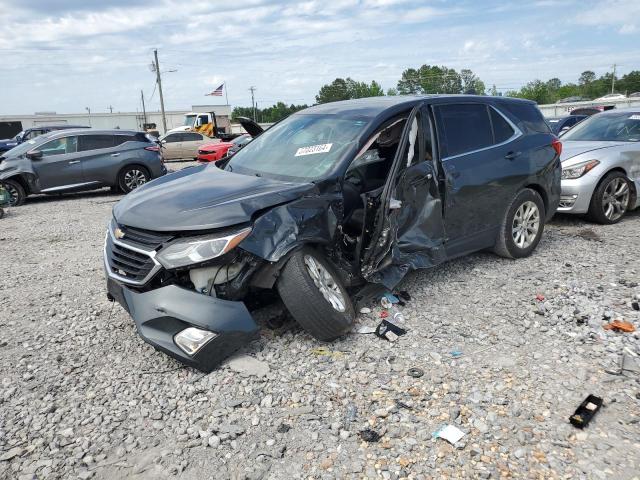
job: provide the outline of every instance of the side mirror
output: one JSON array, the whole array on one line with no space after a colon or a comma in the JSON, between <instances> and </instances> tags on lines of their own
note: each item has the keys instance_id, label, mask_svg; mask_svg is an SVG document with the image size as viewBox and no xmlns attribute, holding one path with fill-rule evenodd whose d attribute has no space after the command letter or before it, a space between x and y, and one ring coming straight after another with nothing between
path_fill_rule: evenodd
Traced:
<instances>
[{"instance_id":1,"label":"side mirror","mask_svg":"<svg viewBox=\"0 0 640 480\"><path fill-rule=\"evenodd\" d=\"M31 159L32 160L40 160L43 156L43 155L42 151L38 150L32 150L26 153L27 158Z\"/></svg>"},{"instance_id":2,"label":"side mirror","mask_svg":"<svg viewBox=\"0 0 640 480\"><path fill-rule=\"evenodd\" d=\"M168 140L164 139L160 141L161 144L165 144L168 142L166 141Z\"/></svg>"}]
</instances>

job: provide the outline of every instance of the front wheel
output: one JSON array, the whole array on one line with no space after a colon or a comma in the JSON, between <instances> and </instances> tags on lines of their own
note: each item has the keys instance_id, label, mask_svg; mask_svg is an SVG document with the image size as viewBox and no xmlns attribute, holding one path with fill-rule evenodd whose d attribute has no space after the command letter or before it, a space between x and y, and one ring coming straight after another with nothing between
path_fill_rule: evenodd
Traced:
<instances>
[{"instance_id":1,"label":"front wheel","mask_svg":"<svg viewBox=\"0 0 640 480\"><path fill-rule=\"evenodd\" d=\"M331 341L347 332L353 325L355 318L355 313L353 305L335 270L323 256L311 248L305 248L292 255L283 269L278 282L278 291L286 307L299 324L314 337L323 341Z\"/></svg>"},{"instance_id":2,"label":"front wheel","mask_svg":"<svg viewBox=\"0 0 640 480\"><path fill-rule=\"evenodd\" d=\"M132 165L124 168L119 174L118 183L121 191L128 193L135 189L139 188L150 180L150 174L146 168L138 165Z\"/></svg>"},{"instance_id":3,"label":"front wheel","mask_svg":"<svg viewBox=\"0 0 640 480\"><path fill-rule=\"evenodd\" d=\"M614 171L606 175L597 186L592 196L587 216L592 221L603 224L613 224L619 222L625 215L629 207L631 196L631 189L630 182L622 172Z\"/></svg>"},{"instance_id":4,"label":"front wheel","mask_svg":"<svg viewBox=\"0 0 640 480\"><path fill-rule=\"evenodd\" d=\"M520 191L509 207L503 220L495 247L494 252L500 256L513 259L527 257L535 250L543 234L545 222L545 210L543 201L539 194L534 190L528 188Z\"/></svg>"},{"instance_id":5,"label":"front wheel","mask_svg":"<svg viewBox=\"0 0 640 480\"><path fill-rule=\"evenodd\" d=\"M27 196L25 190L22 185L18 182L10 179L3 182L4 187L9 194L10 198L9 202L10 206L18 206L23 205Z\"/></svg>"}]
</instances>

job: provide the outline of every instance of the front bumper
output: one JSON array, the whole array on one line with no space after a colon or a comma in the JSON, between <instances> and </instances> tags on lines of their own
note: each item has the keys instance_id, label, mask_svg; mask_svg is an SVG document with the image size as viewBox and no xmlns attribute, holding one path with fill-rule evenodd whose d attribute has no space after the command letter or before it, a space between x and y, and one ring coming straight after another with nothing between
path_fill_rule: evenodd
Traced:
<instances>
[{"instance_id":1,"label":"front bumper","mask_svg":"<svg viewBox=\"0 0 640 480\"><path fill-rule=\"evenodd\" d=\"M183 363L205 372L209 372L216 368L222 361L234 352L254 339L258 333L258 326L251 316L244 303L220 299L195 292L175 285L171 285L142 293L137 292L107 276L107 286L109 297L119 302L129 313L135 322L139 335L148 343ZM215 332L218 335L206 344L192 356L188 355L174 343L175 334L191 326Z\"/></svg>"},{"instance_id":2,"label":"front bumper","mask_svg":"<svg viewBox=\"0 0 640 480\"><path fill-rule=\"evenodd\" d=\"M581 178L561 181L561 197L559 206L557 210L559 212L565 213L582 214L587 213L592 196L599 179L597 175L589 175L596 172L589 172Z\"/></svg>"}]
</instances>

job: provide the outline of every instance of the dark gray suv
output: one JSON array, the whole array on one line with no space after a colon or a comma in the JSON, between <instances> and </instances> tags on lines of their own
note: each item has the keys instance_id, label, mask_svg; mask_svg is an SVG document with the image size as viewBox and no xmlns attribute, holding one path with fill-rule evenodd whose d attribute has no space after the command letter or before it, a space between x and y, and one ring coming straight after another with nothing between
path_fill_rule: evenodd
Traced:
<instances>
[{"instance_id":1,"label":"dark gray suv","mask_svg":"<svg viewBox=\"0 0 640 480\"><path fill-rule=\"evenodd\" d=\"M29 194L42 194L87 190L108 186L127 193L154 178L160 177L167 172L162 160L159 147L153 138L142 132L123 130L105 130L83 129L53 132L25 142L0 156L0 181L10 193L12 206L22 205Z\"/></svg>"}]
</instances>

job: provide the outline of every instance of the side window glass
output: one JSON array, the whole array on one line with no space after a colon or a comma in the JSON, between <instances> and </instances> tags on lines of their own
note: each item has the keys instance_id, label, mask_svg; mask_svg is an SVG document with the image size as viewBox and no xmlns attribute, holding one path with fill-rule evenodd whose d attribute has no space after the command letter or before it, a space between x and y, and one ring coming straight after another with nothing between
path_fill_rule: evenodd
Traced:
<instances>
[{"instance_id":1,"label":"side window glass","mask_svg":"<svg viewBox=\"0 0 640 480\"><path fill-rule=\"evenodd\" d=\"M196 133L184 133L183 136L183 141L198 141L202 140L202 136Z\"/></svg>"},{"instance_id":2,"label":"side window glass","mask_svg":"<svg viewBox=\"0 0 640 480\"><path fill-rule=\"evenodd\" d=\"M139 141L135 136L129 135L115 135L114 138L115 138L114 145L117 146L129 141Z\"/></svg>"},{"instance_id":3,"label":"side window glass","mask_svg":"<svg viewBox=\"0 0 640 480\"><path fill-rule=\"evenodd\" d=\"M205 125L205 124L209 123L208 115L200 115L199 117L200 123L201 125Z\"/></svg>"},{"instance_id":4,"label":"side window glass","mask_svg":"<svg viewBox=\"0 0 640 480\"><path fill-rule=\"evenodd\" d=\"M64 137L53 140L42 145L38 148L42 153L43 157L65 154L70 153L75 153L77 144L77 137Z\"/></svg>"},{"instance_id":5,"label":"side window glass","mask_svg":"<svg viewBox=\"0 0 640 480\"><path fill-rule=\"evenodd\" d=\"M504 119L500 113L490 106L489 108L494 135L494 140L495 144L499 144L506 141L513 136L515 132L509 123Z\"/></svg>"},{"instance_id":6,"label":"side window glass","mask_svg":"<svg viewBox=\"0 0 640 480\"><path fill-rule=\"evenodd\" d=\"M86 151L102 149L110 148L114 146L114 135L81 135L79 138L79 146L78 151Z\"/></svg>"},{"instance_id":7,"label":"side window glass","mask_svg":"<svg viewBox=\"0 0 640 480\"><path fill-rule=\"evenodd\" d=\"M172 134L170 135L166 136L164 140L168 143L175 143L181 141L179 135L181 134Z\"/></svg>"},{"instance_id":8,"label":"side window glass","mask_svg":"<svg viewBox=\"0 0 640 480\"><path fill-rule=\"evenodd\" d=\"M491 146L493 142L493 134L487 107L483 104L449 104L435 107L440 125L439 134L444 157L459 155Z\"/></svg>"}]
</instances>

